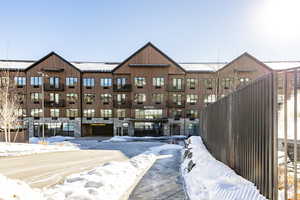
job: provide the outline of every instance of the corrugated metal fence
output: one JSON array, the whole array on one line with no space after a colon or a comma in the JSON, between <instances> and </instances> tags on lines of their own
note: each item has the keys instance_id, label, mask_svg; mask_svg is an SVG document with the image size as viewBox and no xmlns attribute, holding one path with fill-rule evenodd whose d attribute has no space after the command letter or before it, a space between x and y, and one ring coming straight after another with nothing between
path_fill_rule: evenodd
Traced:
<instances>
[{"instance_id":1,"label":"corrugated metal fence","mask_svg":"<svg viewBox=\"0 0 300 200\"><path fill-rule=\"evenodd\" d=\"M277 119L277 100L275 74L269 74L263 77L208 106L201 112L200 133L207 148L215 157L235 170L240 175L254 183L263 195L270 199L276 199L277 193L277 155L275 151L277 144Z\"/></svg>"}]
</instances>

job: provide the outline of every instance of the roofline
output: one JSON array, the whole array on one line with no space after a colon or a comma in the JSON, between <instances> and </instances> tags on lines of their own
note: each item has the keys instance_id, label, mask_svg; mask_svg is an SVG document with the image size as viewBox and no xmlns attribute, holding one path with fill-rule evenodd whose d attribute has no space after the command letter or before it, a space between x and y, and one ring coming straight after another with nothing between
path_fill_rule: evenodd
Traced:
<instances>
[{"instance_id":1,"label":"roofline","mask_svg":"<svg viewBox=\"0 0 300 200\"><path fill-rule=\"evenodd\" d=\"M224 66L216 71L217 72L218 72L226 68L239 59L244 56L246 56L250 58L256 62L257 63L261 65L267 69L271 71L273 71L273 69L268 66L264 63L248 53L249 52L245 52L230 62L228 63Z\"/></svg>"},{"instance_id":2,"label":"roofline","mask_svg":"<svg viewBox=\"0 0 300 200\"><path fill-rule=\"evenodd\" d=\"M130 56L122 62L111 71L114 72L124 64L132 58L137 54L147 47L150 46L152 47L166 58L178 67L185 72L187 71L183 68L176 62L168 56L158 48L150 42L147 43L139 49L136 51Z\"/></svg>"},{"instance_id":3,"label":"roofline","mask_svg":"<svg viewBox=\"0 0 300 200\"><path fill-rule=\"evenodd\" d=\"M45 60L51 56L55 55L56 56L60 59L67 63L72 67L78 71L81 72L81 70L80 70L71 63L62 57L58 54L53 51L51 52L45 56L35 62L31 65L26 68L25 67L25 71L26 71L37 65Z\"/></svg>"}]
</instances>

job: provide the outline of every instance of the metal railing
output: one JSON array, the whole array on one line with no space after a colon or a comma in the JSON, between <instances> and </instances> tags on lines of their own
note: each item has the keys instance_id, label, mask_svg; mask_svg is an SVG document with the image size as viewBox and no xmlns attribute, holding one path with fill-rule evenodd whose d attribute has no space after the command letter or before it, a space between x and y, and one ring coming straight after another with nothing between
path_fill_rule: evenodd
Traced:
<instances>
[{"instance_id":1,"label":"metal railing","mask_svg":"<svg viewBox=\"0 0 300 200\"><path fill-rule=\"evenodd\" d=\"M274 84L276 75L272 73L259 79L248 85L243 87L214 103L209 105L201 111L200 132L204 142L208 149L216 158L229 166L233 169L240 175L254 183L263 195L270 199L276 199L277 196L276 163L277 158L275 153L276 137L276 121L277 101L276 88Z\"/></svg>"}]
</instances>

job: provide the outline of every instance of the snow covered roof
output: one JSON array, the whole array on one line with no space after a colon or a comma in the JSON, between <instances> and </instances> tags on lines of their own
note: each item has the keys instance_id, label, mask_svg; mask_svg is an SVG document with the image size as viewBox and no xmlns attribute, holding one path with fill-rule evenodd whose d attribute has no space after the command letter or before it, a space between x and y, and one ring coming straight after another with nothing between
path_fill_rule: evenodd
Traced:
<instances>
[{"instance_id":1,"label":"snow covered roof","mask_svg":"<svg viewBox=\"0 0 300 200\"><path fill-rule=\"evenodd\" d=\"M119 62L83 62L75 61L73 62L69 62L72 64L77 68L82 71L92 71L111 72L114 68L118 66ZM187 71L194 72L199 71L208 72L206 71L213 72L219 70L227 64L226 62L195 62L191 63L178 63L181 67ZM36 62L32 60L0 60L0 69L16 69L23 70L32 65L32 64ZM277 70L281 70L293 68L298 67L300 67L300 61L265 61L267 62L263 62L272 69Z\"/></svg>"}]
</instances>

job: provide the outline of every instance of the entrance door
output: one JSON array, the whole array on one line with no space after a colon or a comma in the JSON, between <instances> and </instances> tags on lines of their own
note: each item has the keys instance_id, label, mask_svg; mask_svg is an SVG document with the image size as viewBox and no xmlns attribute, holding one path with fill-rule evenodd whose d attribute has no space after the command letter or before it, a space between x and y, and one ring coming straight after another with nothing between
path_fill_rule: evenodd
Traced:
<instances>
[{"instance_id":1,"label":"entrance door","mask_svg":"<svg viewBox=\"0 0 300 200\"><path fill-rule=\"evenodd\" d=\"M92 136L107 136L112 137L113 135L113 124L94 124L96 125L92 125Z\"/></svg>"}]
</instances>

